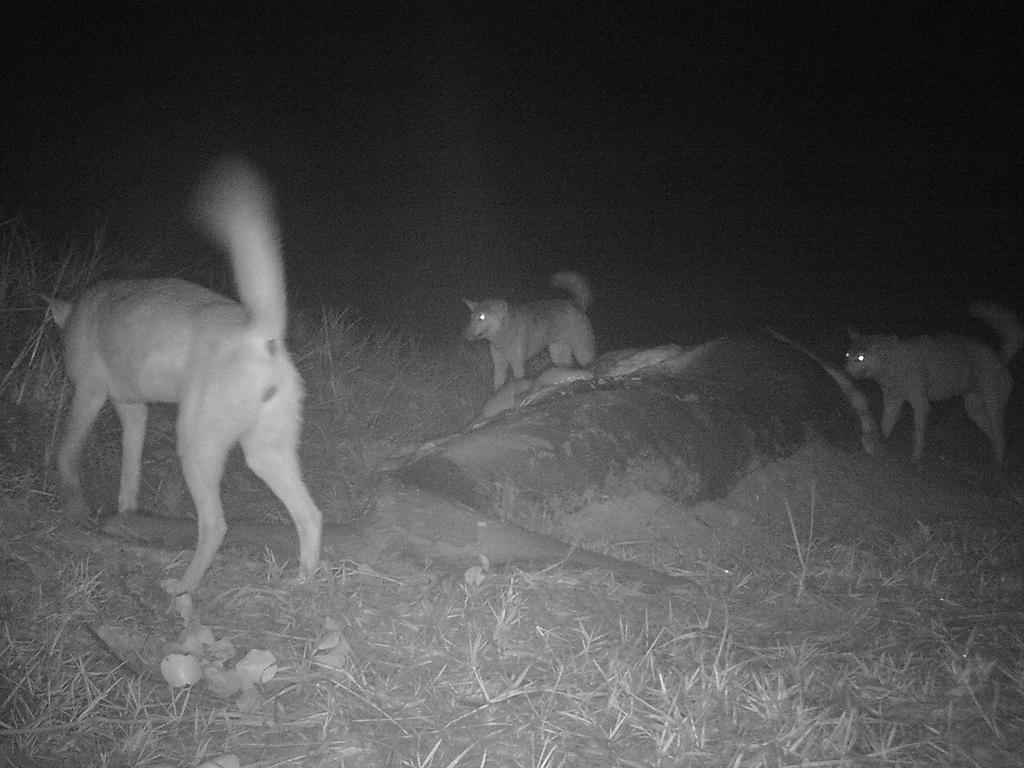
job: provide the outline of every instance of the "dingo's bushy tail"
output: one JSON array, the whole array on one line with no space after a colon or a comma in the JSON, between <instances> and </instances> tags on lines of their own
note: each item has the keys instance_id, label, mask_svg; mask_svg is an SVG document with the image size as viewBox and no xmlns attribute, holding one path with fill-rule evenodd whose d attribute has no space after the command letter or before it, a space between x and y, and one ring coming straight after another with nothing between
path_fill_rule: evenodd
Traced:
<instances>
[{"instance_id":1,"label":"dingo's bushy tail","mask_svg":"<svg viewBox=\"0 0 1024 768\"><path fill-rule=\"evenodd\" d=\"M573 304L585 313L593 301L593 294L588 280L582 275L573 271L564 271L554 274L549 282L551 287L567 291L572 298Z\"/></svg>"},{"instance_id":2,"label":"dingo's bushy tail","mask_svg":"<svg viewBox=\"0 0 1024 768\"><path fill-rule=\"evenodd\" d=\"M984 321L992 327L1001 338L1002 344L1000 355L1005 363L1009 363L1024 344L1024 326L1014 312L1000 305L993 303L976 303L969 308L972 315Z\"/></svg>"},{"instance_id":3,"label":"dingo's bushy tail","mask_svg":"<svg viewBox=\"0 0 1024 768\"><path fill-rule=\"evenodd\" d=\"M249 315L249 326L256 336L268 339L284 339L287 318L286 297L280 239L274 208L273 196L264 178L244 158L228 157L218 162L203 180L193 200L193 211L197 220L212 239L229 253L240 300Z\"/></svg>"}]
</instances>

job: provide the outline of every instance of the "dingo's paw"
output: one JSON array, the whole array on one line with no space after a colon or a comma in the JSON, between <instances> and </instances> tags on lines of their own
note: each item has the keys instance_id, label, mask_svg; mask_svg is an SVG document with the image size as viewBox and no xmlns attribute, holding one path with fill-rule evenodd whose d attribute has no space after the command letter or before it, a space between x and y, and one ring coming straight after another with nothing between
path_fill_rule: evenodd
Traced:
<instances>
[{"instance_id":1,"label":"dingo's paw","mask_svg":"<svg viewBox=\"0 0 1024 768\"><path fill-rule=\"evenodd\" d=\"M175 596L191 592L191 590L184 580L175 578L168 578L161 581L160 584L161 588L169 594Z\"/></svg>"},{"instance_id":2,"label":"dingo's paw","mask_svg":"<svg viewBox=\"0 0 1024 768\"><path fill-rule=\"evenodd\" d=\"M315 587L317 574L323 570L326 571L327 565L323 560L319 560L312 568L299 568L295 576L285 580L287 584L295 586L311 588Z\"/></svg>"}]
</instances>

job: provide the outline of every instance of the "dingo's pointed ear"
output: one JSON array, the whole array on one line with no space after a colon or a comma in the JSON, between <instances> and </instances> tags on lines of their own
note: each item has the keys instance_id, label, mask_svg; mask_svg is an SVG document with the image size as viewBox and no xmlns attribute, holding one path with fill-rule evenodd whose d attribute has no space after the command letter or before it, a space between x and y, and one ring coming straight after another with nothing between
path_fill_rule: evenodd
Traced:
<instances>
[{"instance_id":1,"label":"dingo's pointed ear","mask_svg":"<svg viewBox=\"0 0 1024 768\"><path fill-rule=\"evenodd\" d=\"M476 302L463 298L462 300L470 310L471 312L474 311L475 303Z\"/></svg>"},{"instance_id":2,"label":"dingo's pointed ear","mask_svg":"<svg viewBox=\"0 0 1024 768\"><path fill-rule=\"evenodd\" d=\"M50 315L59 328L63 328L73 308L73 303L42 293L38 293L38 296L47 302Z\"/></svg>"}]
</instances>

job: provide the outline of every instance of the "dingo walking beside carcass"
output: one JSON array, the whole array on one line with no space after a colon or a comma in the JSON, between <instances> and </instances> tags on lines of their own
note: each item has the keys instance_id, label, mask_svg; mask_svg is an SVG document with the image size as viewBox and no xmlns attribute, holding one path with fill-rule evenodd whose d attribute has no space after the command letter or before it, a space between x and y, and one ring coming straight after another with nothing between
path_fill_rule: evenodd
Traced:
<instances>
[{"instance_id":1,"label":"dingo walking beside carcass","mask_svg":"<svg viewBox=\"0 0 1024 768\"><path fill-rule=\"evenodd\" d=\"M192 560L181 579L167 579L161 584L172 595L191 591L197 586L219 548L226 529L219 487L227 453L236 442L241 444L247 464L285 504L299 533L299 578L310 578L320 562L321 516L302 479L297 454L303 392L302 381L283 344L286 320L284 276L272 197L263 179L242 160L225 160L210 175L195 198L196 216L213 239L230 253L241 304L198 285L178 279L110 280L91 285L74 303L48 297L54 319L61 329L66 371L74 385L74 394L57 460L67 508L82 515L87 509L77 465L86 435L104 403L110 399L123 424L119 512L136 509L148 402L178 403L177 441L183 474L196 507L199 540Z\"/></svg>"},{"instance_id":2,"label":"dingo walking beside carcass","mask_svg":"<svg viewBox=\"0 0 1024 768\"><path fill-rule=\"evenodd\" d=\"M525 362L545 349L549 350L554 366L571 367L574 358L583 368L593 362L595 350L593 330L585 312L592 302L592 294L588 283L582 275L574 272L559 272L550 279L550 286L568 291L573 300L557 299L542 300L511 306L505 300L493 299L478 301L464 300L471 313L471 319L463 335L466 340L488 339L494 369L493 378L494 391L504 387L509 367L515 380L525 376Z\"/></svg>"},{"instance_id":3,"label":"dingo walking beside carcass","mask_svg":"<svg viewBox=\"0 0 1024 768\"><path fill-rule=\"evenodd\" d=\"M999 353L978 341L959 335L925 335L903 340L887 335L864 336L850 328L851 346L846 355L846 370L852 377L873 379L880 384L883 396L882 433L888 438L897 420L903 403L908 401L913 411L914 425L913 461L920 461L923 452L924 434L930 403L962 395L968 416L990 440L997 463L1002 464L1005 452L1004 419L1007 402L1013 382L1007 364L1016 354L1024 341L1024 327L1014 313L998 305L986 303L973 305L970 313L991 325L1003 341Z\"/></svg>"}]
</instances>

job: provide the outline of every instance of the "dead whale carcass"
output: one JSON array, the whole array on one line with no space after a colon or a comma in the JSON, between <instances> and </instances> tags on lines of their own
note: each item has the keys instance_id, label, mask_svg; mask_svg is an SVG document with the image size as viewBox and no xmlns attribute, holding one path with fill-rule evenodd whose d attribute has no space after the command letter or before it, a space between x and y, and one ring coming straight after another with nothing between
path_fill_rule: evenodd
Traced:
<instances>
[{"instance_id":1,"label":"dead whale carcass","mask_svg":"<svg viewBox=\"0 0 1024 768\"><path fill-rule=\"evenodd\" d=\"M596 377L539 392L523 406L479 423L468 431L425 445L389 472L402 483L466 505L488 514L507 516L509 501L534 505L596 493L612 495L625 480L684 503L725 495L742 476L765 463L788 456L812 438L854 450L864 439L861 414L838 374L783 337L768 331L724 336L623 376L602 376L600 360L595 366ZM618 355L604 367L623 370L623 355Z\"/></svg>"}]
</instances>

